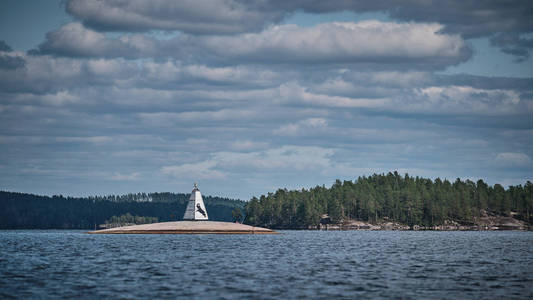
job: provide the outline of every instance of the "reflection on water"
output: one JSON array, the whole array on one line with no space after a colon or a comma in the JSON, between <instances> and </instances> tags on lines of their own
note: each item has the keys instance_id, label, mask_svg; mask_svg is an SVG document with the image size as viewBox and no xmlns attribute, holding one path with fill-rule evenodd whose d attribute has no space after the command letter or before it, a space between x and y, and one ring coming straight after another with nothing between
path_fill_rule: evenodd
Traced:
<instances>
[{"instance_id":1,"label":"reflection on water","mask_svg":"<svg viewBox=\"0 0 533 300\"><path fill-rule=\"evenodd\" d=\"M99 297L146 298L150 297L165 298L187 297L204 298L324 298L328 297L359 298L393 297L398 298L533 298L533 232L429 232L357 231L335 232L305 231L284 231L279 235L87 235L80 231L0 231L0 298L90 298Z\"/></svg>"}]
</instances>

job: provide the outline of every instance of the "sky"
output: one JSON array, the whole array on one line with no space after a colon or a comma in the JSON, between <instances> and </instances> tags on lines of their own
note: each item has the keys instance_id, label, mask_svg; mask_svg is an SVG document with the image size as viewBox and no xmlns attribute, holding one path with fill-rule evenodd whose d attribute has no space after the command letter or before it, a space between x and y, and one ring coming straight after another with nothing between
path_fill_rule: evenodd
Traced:
<instances>
[{"instance_id":1,"label":"sky","mask_svg":"<svg viewBox=\"0 0 533 300\"><path fill-rule=\"evenodd\" d=\"M281 188L300 189L392 171L428 178L484 180L490 184L517 185L533 178L533 1L342 1L187 0L181 1L100 0L24 1L2 0L0 4L0 190L52 195L86 196L146 192L189 192L196 181L203 193L246 200Z\"/></svg>"}]
</instances>

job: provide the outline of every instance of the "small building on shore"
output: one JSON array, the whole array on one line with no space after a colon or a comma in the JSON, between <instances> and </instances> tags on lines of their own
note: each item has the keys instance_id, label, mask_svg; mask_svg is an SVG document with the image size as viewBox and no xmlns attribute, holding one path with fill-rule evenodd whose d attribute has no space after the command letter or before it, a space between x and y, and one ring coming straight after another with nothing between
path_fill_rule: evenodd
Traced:
<instances>
[{"instance_id":1,"label":"small building on shore","mask_svg":"<svg viewBox=\"0 0 533 300\"><path fill-rule=\"evenodd\" d=\"M324 214L320 216L320 224L330 224L332 223L331 218L328 214Z\"/></svg>"}]
</instances>

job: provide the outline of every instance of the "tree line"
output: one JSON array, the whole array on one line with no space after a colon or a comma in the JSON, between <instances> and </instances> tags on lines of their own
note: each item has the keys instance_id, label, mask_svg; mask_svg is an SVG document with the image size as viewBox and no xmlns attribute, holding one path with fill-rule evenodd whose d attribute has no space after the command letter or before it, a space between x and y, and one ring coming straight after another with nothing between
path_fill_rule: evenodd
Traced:
<instances>
[{"instance_id":1,"label":"tree line","mask_svg":"<svg viewBox=\"0 0 533 300\"><path fill-rule=\"evenodd\" d=\"M120 216L113 216L109 219L105 221L105 225L109 225L117 227L120 226L124 226L130 224L145 224L156 223L159 221L157 217L152 217L138 216L136 215L134 216L129 213L127 213Z\"/></svg>"},{"instance_id":2,"label":"tree line","mask_svg":"<svg viewBox=\"0 0 533 300\"><path fill-rule=\"evenodd\" d=\"M329 188L319 186L310 189L292 190L280 189L273 193L252 198L245 206L246 217L245 224L282 229L306 228L318 225L322 214L328 214L334 224L346 219L355 219L375 223L386 220L411 225L429 226L442 225L446 219L464 224L473 224L475 218L481 216L484 211L504 215L510 214L529 223L533 223L533 184L529 181L524 185L511 186L506 189L501 184L489 185L482 180L474 181L456 179L453 183L439 178L434 180L389 172L388 174L375 174L369 177L363 176L354 181L337 181Z\"/></svg>"},{"instance_id":3,"label":"tree line","mask_svg":"<svg viewBox=\"0 0 533 300\"><path fill-rule=\"evenodd\" d=\"M77 197L65 197L61 195L56 195L51 197L20 193L0 191L0 229L91 229L103 223L113 216L120 216L128 213L132 215L157 218L160 222L181 220L183 216L190 194L158 193L142 194L133 194L117 196ZM232 221L232 211L237 208L242 209L245 203L244 201L218 197L204 196L204 200L210 219L220 221Z\"/></svg>"}]
</instances>

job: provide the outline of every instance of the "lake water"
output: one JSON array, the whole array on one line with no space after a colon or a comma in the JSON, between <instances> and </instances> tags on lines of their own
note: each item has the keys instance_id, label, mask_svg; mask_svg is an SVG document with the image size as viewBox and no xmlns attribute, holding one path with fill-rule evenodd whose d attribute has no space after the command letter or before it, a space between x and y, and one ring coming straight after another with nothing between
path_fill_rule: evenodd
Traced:
<instances>
[{"instance_id":1,"label":"lake water","mask_svg":"<svg viewBox=\"0 0 533 300\"><path fill-rule=\"evenodd\" d=\"M121 298L125 299L152 298L325 298L416 298L479 299L484 298L533 299L533 232L441 232L347 231L343 232L305 231L284 231L279 235L88 235L80 231L0 231L0 298Z\"/></svg>"}]
</instances>

